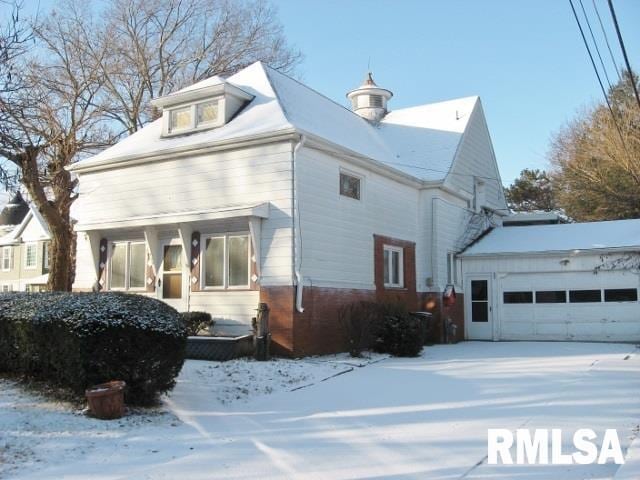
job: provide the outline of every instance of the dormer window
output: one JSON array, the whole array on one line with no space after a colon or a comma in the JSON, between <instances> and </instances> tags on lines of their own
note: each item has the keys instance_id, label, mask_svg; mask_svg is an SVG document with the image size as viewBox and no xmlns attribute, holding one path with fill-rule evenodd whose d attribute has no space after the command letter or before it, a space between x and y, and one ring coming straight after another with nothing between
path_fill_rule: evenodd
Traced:
<instances>
[{"instance_id":1,"label":"dormer window","mask_svg":"<svg viewBox=\"0 0 640 480\"><path fill-rule=\"evenodd\" d=\"M184 130L192 128L192 116L191 107L185 107L170 111L170 132L175 132L180 130Z\"/></svg>"},{"instance_id":2,"label":"dormer window","mask_svg":"<svg viewBox=\"0 0 640 480\"><path fill-rule=\"evenodd\" d=\"M211 101L209 102L201 103L197 105L197 126L203 126L212 124L218 121L218 101Z\"/></svg>"},{"instance_id":3,"label":"dormer window","mask_svg":"<svg viewBox=\"0 0 640 480\"><path fill-rule=\"evenodd\" d=\"M213 77L199 83L167 96L152 100L152 105L157 108L161 108L163 112L162 136L167 137L186 134L221 127L232 118L249 102L255 97L231 84L226 82L218 77Z\"/></svg>"}]
</instances>

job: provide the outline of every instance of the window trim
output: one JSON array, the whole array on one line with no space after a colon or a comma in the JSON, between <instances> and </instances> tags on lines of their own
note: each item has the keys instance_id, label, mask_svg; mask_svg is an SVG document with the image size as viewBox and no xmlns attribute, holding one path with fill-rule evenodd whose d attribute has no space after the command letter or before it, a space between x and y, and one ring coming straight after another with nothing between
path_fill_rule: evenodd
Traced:
<instances>
[{"instance_id":1,"label":"window trim","mask_svg":"<svg viewBox=\"0 0 640 480\"><path fill-rule=\"evenodd\" d=\"M385 288L396 289L401 289L405 288L404 269L404 247L395 246L393 245L383 244L382 252L383 256L383 284ZM398 270L399 276L399 284L392 283L393 257L392 252L399 252L398 259L399 266ZM389 251L390 255L388 256L389 282L384 282L384 255L385 251Z\"/></svg>"},{"instance_id":2,"label":"window trim","mask_svg":"<svg viewBox=\"0 0 640 480\"><path fill-rule=\"evenodd\" d=\"M252 279L252 270L251 266L252 262L251 255L252 249L251 236L249 231L243 231L239 232L215 233L201 235L200 248L200 291L222 291L245 290L251 289ZM247 238L247 285L229 285L229 239L235 237L243 237ZM223 285L219 286L206 286L206 280L205 257L207 240L218 238L224 239L224 244L223 249L224 253L223 274Z\"/></svg>"},{"instance_id":3,"label":"window trim","mask_svg":"<svg viewBox=\"0 0 640 480\"><path fill-rule=\"evenodd\" d=\"M24 262L24 266L25 270L33 270L37 268L38 262L38 246L37 242L30 242L24 244L25 248ZM28 264L29 256L29 248L33 247L35 252L35 257L33 266Z\"/></svg>"},{"instance_id":4,"label":"window trim","mask_svg":"<svg viewBox=\"0 0 640 480\"><path fill-rule=\"evenodd\" d=\"M49 271L50 269L50 252L51 242L48 241L43 243L43 269Z\"/></svg>"},{"instance_id":5,"label":"window trim","mask_svg":"<svg viewBox=\"0 0 640 480\"><path fill-rule=\"evenodd\" d=\"M147 251L146 242L142 240L118 240L114 241L110 241L108 249L108 291L119 291L142 292L146 291L147 265ZM131 244L138 245L142 244L144 247L144 283L143 287L130 287L131 263ZM116 245L125 245L125 283L124 287L112 287L112 264L113 246Z\"/></svg>"},{"instance_id":6,"label":"window trim","mask_svg":"<svg viewBox=\"0 0 640 480\"><path fill-rule=\"evenodd\" d=\"M2 251L2 271L5 272L9 272L11 271L13 266L12 263L12 254L13 254L12 250L12 246L3 246ZM8 266L6 269L5 266L5 259L8 260ZM8 255L6 255L7 253L8 251Z\"/></svg>"}]
</instances>

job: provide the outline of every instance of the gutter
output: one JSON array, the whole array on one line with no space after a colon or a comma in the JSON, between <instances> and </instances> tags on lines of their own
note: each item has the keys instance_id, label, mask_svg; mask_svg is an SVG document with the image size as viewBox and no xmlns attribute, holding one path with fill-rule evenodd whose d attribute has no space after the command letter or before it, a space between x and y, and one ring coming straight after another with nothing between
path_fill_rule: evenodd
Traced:
<instances>
[{"instance_id":1,"label":"gutter","mask_svg":"<svg viewBox=\"0 0 640 480\"><path fill-rule=\"evenodd\" d=\"M302 305L303 295L303 278L301 273L302 255L302 242L300 226L300 216L297 192L296 158L299 150L305 143L306 138L303 134L298 141L292 152L292 182L293 204L293 232L294 236L293 249L293 258L294 274L296 281L296 299L295 303L296 309L299 313L303 313L304 309Z\"/></svg>"}]
</instances>

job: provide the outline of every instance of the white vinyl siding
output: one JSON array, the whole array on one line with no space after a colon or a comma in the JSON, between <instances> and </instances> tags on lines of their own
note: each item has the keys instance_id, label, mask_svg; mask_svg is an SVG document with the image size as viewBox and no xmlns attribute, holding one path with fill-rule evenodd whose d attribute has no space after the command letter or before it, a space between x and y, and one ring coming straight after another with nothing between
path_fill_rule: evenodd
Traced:
<instances>
[{"instance_id":1,"label":"white vinyl siding","mask_svg":"<svg viewBox=\"0 0 640 480\"><path fill-rule=\"evenodd\" d=\"M265 286L292 285L292 202L291 143L276 144L154 162L120 169L83 173L80 185L80 196L73 206L73 215L80 222L100 222L184 210L186 205L190 211L209 210L237 205L249 206L269 203L269 217L261 221L260 235L261 247L260 283ZM90 289L96 280L91 264L88 242L81 233L78 237L78 250L83 259L78 261L75 288ZM333 185L337 188L334 172Z\"/></svg>"}]
</instances>

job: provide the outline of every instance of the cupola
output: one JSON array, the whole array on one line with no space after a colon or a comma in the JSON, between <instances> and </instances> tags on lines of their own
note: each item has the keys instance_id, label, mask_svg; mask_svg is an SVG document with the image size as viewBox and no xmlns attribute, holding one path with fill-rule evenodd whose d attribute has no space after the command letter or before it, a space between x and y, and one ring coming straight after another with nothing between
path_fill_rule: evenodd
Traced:
<instances>
[{"instance_id":1,"label":"cupola","mask_svg":"<svg viewBox=\"0 0 640 480\"><path fill-rule=\"evenodd\" d=\"M387 114L387 102L393 95L391 91L377 86L372 77L372 73L368 72L364 82L361 86L347 93L347 96L351 102L353 111L362 117L373 123L377 123Z\"/></svg>"}]
</instances>

